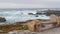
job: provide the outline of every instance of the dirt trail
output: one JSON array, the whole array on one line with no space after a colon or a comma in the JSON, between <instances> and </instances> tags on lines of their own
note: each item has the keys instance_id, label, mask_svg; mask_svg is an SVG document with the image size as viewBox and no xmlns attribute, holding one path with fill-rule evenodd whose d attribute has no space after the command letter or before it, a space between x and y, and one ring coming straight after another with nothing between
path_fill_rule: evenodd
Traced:
<instances>
[{"instance_id":1,"label":"dirt trail","mask_svg":"<svg viewBox=\"0 0 60 34\"><path fill-rule=\"evenodd\" d=\"M55 28L43 31L43 32L38 33L38 34L42 33L40 34L60 34L60 27L56 27L58 28Z\"/></svg>"}]
</instances>

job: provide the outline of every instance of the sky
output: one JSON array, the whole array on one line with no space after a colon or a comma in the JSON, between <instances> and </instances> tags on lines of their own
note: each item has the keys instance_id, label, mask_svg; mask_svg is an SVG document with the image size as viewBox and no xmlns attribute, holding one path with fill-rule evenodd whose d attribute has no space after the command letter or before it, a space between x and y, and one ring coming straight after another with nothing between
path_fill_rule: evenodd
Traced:
<instances>
[{"instance_id":1,"label":"sky","mask_svg":"<svg viewBox=\"0 0 60 34\"><path fill-rule=\"evenodd\" d=\"M0 0L0 8L60 8L60 0Z\"/></svg>"}]
</instances>

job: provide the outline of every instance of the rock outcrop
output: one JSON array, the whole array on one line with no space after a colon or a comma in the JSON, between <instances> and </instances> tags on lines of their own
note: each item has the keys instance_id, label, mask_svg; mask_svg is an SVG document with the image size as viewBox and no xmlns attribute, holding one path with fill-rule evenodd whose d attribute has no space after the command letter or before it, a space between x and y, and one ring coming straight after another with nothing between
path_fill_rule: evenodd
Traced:
<instances>
[{"instance_id":1,"label":"rock outcrop","mask_svg":"<svg viewBox=\"0 0 60 34\"><path fill-rule=\"evenodd\" d=\"M40 31L41 23L40 25L40 20L29 20L27 23L29 30L29 31L34 32L39 32Z\"/></svg>"},{"instance_id":2,"label":"rock outcrop","mask_svg":"<svg viewBox=\"0 0 60 34\"><path fill-rule=\"evenodd\" d=\"M7 20L5 18L1 17L0 18L0 22L5 22Z\"/></svg>"}]
</instances>

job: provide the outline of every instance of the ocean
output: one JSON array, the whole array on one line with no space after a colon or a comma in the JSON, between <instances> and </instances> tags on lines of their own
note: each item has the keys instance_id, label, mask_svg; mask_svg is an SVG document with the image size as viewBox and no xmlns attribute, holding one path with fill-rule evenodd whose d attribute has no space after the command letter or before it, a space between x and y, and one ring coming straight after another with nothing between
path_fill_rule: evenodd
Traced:
<instances>
[{"instance_id":1,"label":"ocean","mask_svg":"<svg viewBox=\"0 0 60 34\"><path fill-rule=\"evenodd\" d=\"M30 9L30 10L27 9L23 10L19 9L21 10L15 9L0 9L0 17L2 17L6 18L7 22L11 22L12 23L13 22L24 21L32 19L49 19L49 16L43 15L37 15L40 17L36 17L35 15L28 15L28 13L34 13L35 14L37 10Z\"/></svg>"}]
</instances>

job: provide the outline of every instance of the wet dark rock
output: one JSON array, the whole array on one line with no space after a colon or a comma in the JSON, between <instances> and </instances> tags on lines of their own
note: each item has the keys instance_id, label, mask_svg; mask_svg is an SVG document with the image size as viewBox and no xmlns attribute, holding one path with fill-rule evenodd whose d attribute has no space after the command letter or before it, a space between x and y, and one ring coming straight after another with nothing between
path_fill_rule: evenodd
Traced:
<instances>
[{"instance_id":1,"label":"wet dark rock","mask_svg":"<svg viewBox=\"0 0 60 34\"><path fill-rule=\"evenodd\" d=\"M0 22L6 22L6 19L2 17L0 17Z\"/></svg>"},{"instance_id":2,"label":"wet dark rock","mask_svg":"<svg viewBox=\"0 0 60 34\"><path fill-rule=\"evenodd\" d=\"M39 17L37 14L36 17Z\"/></svg>"},{"instance_id":3,"label":"wet dark rock","mask_svg":"<svg viewBox=\"0 0 60 34\"><path fill-rule=\"evenodd\" d=\"M32 13L28 13L28 15L35 15Z\"/></svg>"}]
</instances>

